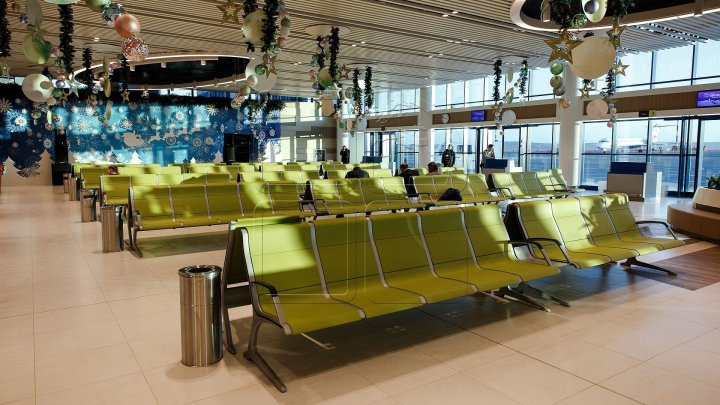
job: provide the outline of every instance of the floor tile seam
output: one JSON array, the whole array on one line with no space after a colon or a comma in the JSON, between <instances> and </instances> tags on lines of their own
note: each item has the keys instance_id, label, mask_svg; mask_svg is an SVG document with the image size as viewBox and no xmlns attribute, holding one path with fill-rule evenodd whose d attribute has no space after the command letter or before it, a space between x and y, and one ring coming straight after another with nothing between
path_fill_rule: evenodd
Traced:
<instances>
[{"instance_id":1,"label":"floor tile seam","mask_svg":"<svg viewBox=\"0 0 720 405\"><path fill-rule=\"evenodd\" d=\"M645 361L625 371L629 371L637 367L644 365L659 368L675 377L680 377L685 378L694 382L713 389L720 392L720 384L716 385L708 383L686 375L673 371L661 366ZM612 378L617 377L617 375L614 376L602 381L597 384L601 387L617 393L624 396L624 395L603 384L605 384ZM638 402L641 401L633 399Z\"/></svg>"},{"instance_id":2,"label":"floor tile seam","mask_svg":"<svg viewBox=\"0 0 720 405\"><path fill-rule=\"evenodd\" d=\"M35 398L42 397L52 396L65 391L76 390L90 385L102 383L116 379L126 377L130 375L137 374L141 372L140 370L135 371L107 378L103 378L90 382L84 382L78 385L66 386L60 389L56 389L38 396L37 391L35 397Z\"/></svg>"},{"instance_id":3,"label":"floor tile seam","mask_svg":"<svg viewBox=\"0 0 720 405\"><path fill-rule=\"evenodd\" d=\"M685 343L675 346L667 351L652 357L645 362L646 363L651 366L658 367L673 374L679 375L689 379L703 384L714 388L720 391L720 381L716 384L703 381L691 376L672 370L668 368L663 365L651 362L651 360L655 359L665 354L669 351L677 348L684 345ZM706 353L711 354L718 354L704 349L691 346L694 349L700 350Z\"/></svg>"},{"instance_id":4,"label":"floor tile seam","mask_svg":"<svg viewBox=\"0 0 720 405\"><path fill-rule=\"evenodd\" d=\"M555 404L557 404L565 400L581 393L589 390L595 387L609 391L617 395L639 404L643 404L641 402L631 397L624 394L603 386L598 383L597 383L590 387L589 387L579 392L561 400L556 402Z\"/></svg>"},{"instance_id":5,"label":"floor tile seam","mask_svg":"<svg viewBox=\"0 0 720 405\"><path fill-rule=\"evenodd\" d=\"M202 397L189 402L184 402L183 404L191 405L202 401L208 399L221 396L226 394L230 392L236 391L242 389L248 389L256 387L265 388L265 387L275 389L269 385L266 386L263 382L259 382L254 384L247 386L242 387L233 389L229 391L224 392ZM157 398L156 401L157 403Z\"/></svg>"},{"instance_id":6,"label":"floor tile seam","mask_svg":"<svg viewBox=\"0 0 720 405\"><path fill-rule=\"evenodd\" d=\"M678 316L663 312L654 312L659 310L657 310L650 308L654 313L654 314L664 316L689 323L706 328L717 329L717 327L712 326L703 324L699 322L682 318ZM671 338L647 331L645 331L634 326L623 324L621 322L621 325L637 330L639 330L652 335L670 340L677 342L677 340ZM684 343L695 338L695 337L688 340L679 342L680 343ZM705 334L707 332L703 332L700 336Z\"/></svg>"},{"instance_id":7,"label":"floor tile seam","mask_svg":"<svg viewBox=\"0 0 720 405\"><path fill-rule=\"evenodd\" d=\"M467 371L458 371L454 374L433 381L427 384L435 383L440 381L445 380L462 375L471 379L475 383L481 386L486 389L494 392L506 397L513 399L513 398L506 394L474 378L466 372ZM402 391L391 394L374 384L370 383L389 397L401 403L403 402L397 397L406 393L422 388L423 386L416 387L407 389Z\"/></svg>"},{"instance_id":8,"label":"floor tile seam","mask_svg":"<svg viewBox=\"0 0 720 405\"><path fill-rule=\"evenodd\" d=\"M117 320L113 319L111 320L99 321L95 321L86 324L61 328L54 329L40 332L34 333L34 338L42 335L46 335L55 334L65 331L89 327L96 327L102 324L109 324L113 323L118 326L119 329L121 329Z\"/></svg>"}]
</instances>

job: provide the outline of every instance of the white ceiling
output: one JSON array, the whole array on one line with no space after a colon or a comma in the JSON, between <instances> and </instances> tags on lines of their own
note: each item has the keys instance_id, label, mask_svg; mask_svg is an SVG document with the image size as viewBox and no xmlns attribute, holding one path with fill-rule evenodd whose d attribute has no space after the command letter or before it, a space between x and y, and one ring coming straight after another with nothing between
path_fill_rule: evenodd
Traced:
<instances>
[{"instance_id":1,"label":"white ceiling","mask_svg":"<svg viewBox=\"0 0 720 405\"><path fill-rule=\"evenodd\" d=\"M552 33L522 31L510 21L510 0L286 0L293 26L289 47L280 54L278 68L280 77L275 89L279 94L312 96L313 92L308 74L308 63L316 46L315 39L303 31L306 26L320 23L337 24L350 28L350 33L341 38L340 62L348 64L374 64L374 83L377 90L416 88L429 84L476 78L491 73L495 58L527 57L533 67L546 65L549 49L542 40L552 37ZM128 11L140 19L142 26L141 37L149 44L152 54L184 52L211 52L242 55L246 52L239 24L220 24L221 13L216 6L225 1L201 0L154 1L146 0L129 0L122 3ZM90 10L81 3L74 6L75 22L76 67L81 65L82 46L99 36L101 49L108 51L121 44L121 38L101 20L99 13ZM631 27L623 37L623 45L628 51L637 52L687 45L685 40ZM715 14L662 22L661 25L710 39L720 39L720 15ZM12 34L12 74L21 75L41 71L40 67L30 65L22 55L21 43L26 27L20 23L16 13L9 12ZM49 32L47 39L56 45L59 25L57 6L41 1L45 17L43 28ZM99 51L94 54L97 61L103 54ZM458 12L446 18L440 14Z\"/></svg>"}]
</instances>

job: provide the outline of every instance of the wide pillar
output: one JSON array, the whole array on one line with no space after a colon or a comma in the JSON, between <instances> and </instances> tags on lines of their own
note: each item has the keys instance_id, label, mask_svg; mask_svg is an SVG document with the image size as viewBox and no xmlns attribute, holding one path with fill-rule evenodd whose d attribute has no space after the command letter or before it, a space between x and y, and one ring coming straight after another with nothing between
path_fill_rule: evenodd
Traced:
<instances>
[{"instance_id":1,"label":"wide pillar","mask_svg":"<svg viewBox=\"0 0 720 405\"><path fill-rule=\"evenodd\" d=\"M570 186L578 186L580 179L580 126L583 115L583 101L579 96L579 79L567 66L565 69L564 82L566 94L570 101L570 105L566 110L557 105L557 117L560 123L559 150L559 166L566 180Z\"/></svg>"},{"instance_id":2,"label":"wide pillar","mask_svg":"<svg viewBox=\"0 0 720 405\"><path fill-rule=\"evenodd\" d=\"M431 87L425 86L420 88L418 121L419 133L419 141L418 150L419 154L418 159L418 167L425 168L432 160L432 142L431 138L432 130L432 94Z\"/></svg>"}]
</instances>

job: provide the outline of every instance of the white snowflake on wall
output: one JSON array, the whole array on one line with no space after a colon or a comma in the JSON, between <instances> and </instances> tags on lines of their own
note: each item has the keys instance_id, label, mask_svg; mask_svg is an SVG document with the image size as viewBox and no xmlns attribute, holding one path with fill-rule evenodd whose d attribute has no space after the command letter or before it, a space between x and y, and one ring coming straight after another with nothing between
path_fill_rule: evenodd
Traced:
<instances>
[{"instance_id":1,"label":"white snowflake on wall","mask_svg":"<svg viewBox=\"0 0 720 405\"><path fill-rule=\"evenodd\" d=\"M218 113L218 108L213 105L211 105L207 107L207 109L208 115L213 116L217 115Z\"/></svg>"},{"instance_id":2,"label":"white snowflake on wall","mask_svg":"<svg viewBox=\"0 0 720 405\"><path fill-rule=\"evenodd\" d=\"M136 110L138 106L137 103L133 102L129 102L131 103L128 103L128 107L129 109L134 111L135 110Z\"/></svg>"},{"instance_id":3,"label":"white snowflake on wall","mask_svg":"<svg viewBox=\"0 0 720 405\"><path fill-rule=\"evenodd\" d=\"M201 139L196 137L196 138L193 139L192 144L196 148L201 146L202 145L202 141Z\"/></svg>"},{"instance_id":4,"label":"white snowflake on wall","mask_svg":"<svg viewBox=\"0 0 720 405\"><path fill-rule=\"evenodd\" d=\"M52 141L50 139L46 139L43 141L43 145L46 149L50 149L52 146Z\"/></svg>"},{"instance_id":5,"label":"white snowflake on wall","mask_svg":"<svg viewBox=\"0 0 720 405\"><path fill-rule=\"evenodd\" d=\"M52 124L48 122L44 124L45 129L49 131L54 129L54 128L53 124Z\"/></svg>"},{"instance_id":6,"label":"white snowflake on wall","mask_svg":"<svg viewBox=\"0 0 720 405\"><path fill-rule=\"evenodd\" d=\"M178 139L177 138L176 136L168 136L165 140L168 145L172 145L171 146L176 144Z\"/></svg>"},{"instance_id":7,"label":"white snowflake on wall","mask_svg":"<svg viewBox=\"0 0 720 405\"><path fill-rule=\"evenodd\" d=\"M179 120L177 121L181 121L185 120L185 114L181 111L177 111L175 114L175 119Z\"/></svg>"},{"instance_id":8,"label":"white snowflake on wall","mask_svg":"<svg viewBox=\"0 0 720 405\"><path fill-rule=\"evenodd\" d=\"M205 140L205 144L209 146L213 145L214 143L214 139L211 137L206 137Z\"/></svg>"},{"instance_id":9,"label":"white snowflake on wall","mask_svg":"<svg viewBox=\"0 0 720 405\"><path fill-rule=\"evenodd\" d=\"M14 119L13 123L17 126L21 128L23 128L27 125L27 121L25 117L23 116L18 116Z\"/></svg>"},{"instance_id":10,"label":"white snowflake on wall","mask_svg":"<svg viewBox=\"0 0 720 405\"><path fill-rule=\"evenodd\" d=\"M78 113L79 110L77 106L73 105L70 109L71 112L74 113Z\"/></svg>"},{"instance_id":11,"label":"white snowflake on wall","mask_svg":"<svg viewBox=\"0 0 720 405\"><path fill-rule=\"evenodd\" d=\"M6 99L5 98L1 98L3 99L0 99L0 113L5 113L9 112L12 108L12 103Z\"/></svg>"},{"instance_id":12,"label":"white snowflake on wall","mask_svg":"<svg viewBox=\"0 0 720 405\"><path fill-rule=\"evenodd\" d=\"M133 125L132 121L130 119L126 118L125 118L121 120L120 125L123 129L131 129Z\"/></svg>"},{"instance_id":13,"label":"white snowflake on wall","mask_svg":"<svg viewBox=\"0 0 720 405\"><path fill-rule=\"evenodd\" d=\"M87 106L83 108L83 114L89 116L95 115L94 114L96 110L94 108L90 106Z\"/></svg>"},{"instance_id":14,"label":"white snowflake on wall","mask_svg":"<svg viewBox=\"0 0 720 405\"><path fill-rule=\"evenodd\" d=\"M90 129L90 125L87 121L83 120L78 120L77 123L77 129L81 132L86 132Z\"/></svg>"}]
</instances>

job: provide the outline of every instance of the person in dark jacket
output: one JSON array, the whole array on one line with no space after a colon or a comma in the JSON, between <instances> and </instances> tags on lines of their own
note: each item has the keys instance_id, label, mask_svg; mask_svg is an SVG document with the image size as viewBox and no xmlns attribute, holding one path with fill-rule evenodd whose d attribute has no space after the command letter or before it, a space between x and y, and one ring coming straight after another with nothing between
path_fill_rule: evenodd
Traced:
<instances>
[{"instance_id":1,"label":"person in dark jacket","mask_svg":"<svg viewBox=\"0 0 720 405\"><path fill-rule=\"evenodd\" d=\"M443 153L441 160L442 165L445 167L451 167L455 165L455 153L451 144L449 144L446 149Z\"/></svg>"},{"instance_id":2,"label":"person in dark jacket","mask_svg":"<svg viewBox=\"0 0 720 405\"><path fill-rule=\"evenodd\" d=\"M420 175L417 169L410 169L407 163L402 163L399 167L397 175L398 176L403 178L406 189L409 196L413 196L417 195L412 178L412 177Z\"/></svg>"},{"instance_id":3,"label":"person in dark jacket","mask_svg":"<svg viewBox=\"0 0 720 405\"><path fill-rule=\"evenodd\" d=\"M355 166L353 169L346 174L345 178L369 178L369 174L358 166Z\"/></svg>"},{"instance_id":4,"label":"person in dark jacket","mask_svg":"<svg viewBox=\"0 0 720 405\"><path fill-rule=\"evenodd\" d=\"M342 163L345 164L349 164L350 160L350 150L345 146L343 146L340 152L341 160Z\"/></svg>"}]
</instances>

